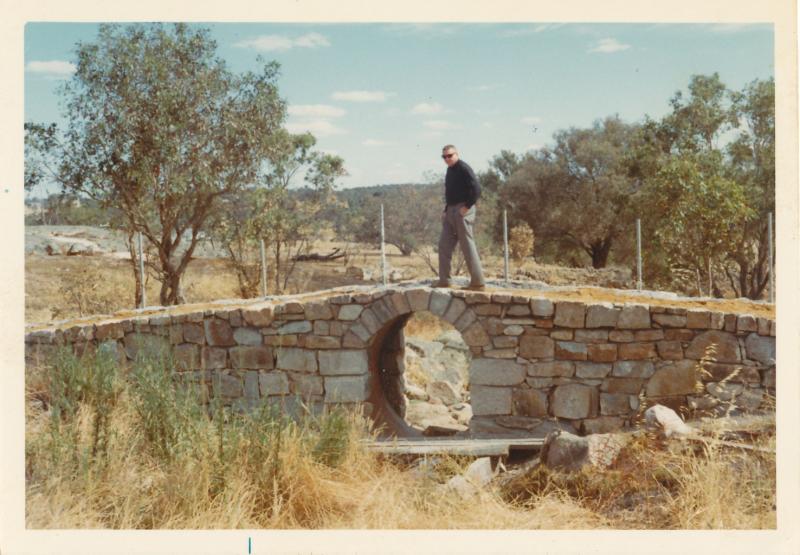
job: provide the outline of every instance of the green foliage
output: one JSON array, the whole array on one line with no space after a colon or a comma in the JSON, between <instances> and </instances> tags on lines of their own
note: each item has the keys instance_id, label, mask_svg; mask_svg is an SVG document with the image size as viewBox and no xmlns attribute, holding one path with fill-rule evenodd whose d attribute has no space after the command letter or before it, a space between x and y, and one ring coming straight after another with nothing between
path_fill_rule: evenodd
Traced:
<instances>
[{"instance_id":1,"label":"green foliage","mask_svg":"<svg viewBox=\"0 0 800 555\"><path fill-rule=\"evenodd\" d=\"M67 190L94 198L105 207L117 207L123 214L121 225L128 231L140 231L157 248L161 305L177 304L182 297L180 280L193 254L203 226L222 195L233 193L259 180L265 162L273 156L275 140L285 116L285 107L277 91L278 66L274 63L264 64L260 71L234 75L216 55L216 44L205 29L194 30L186 25L136 24L123 26L101 25L96 42L78 44L76 71L72 79L61 89L68 123L62 137L41 125L29 124L26 128L37 138L28 142L50 163L30 166L51 168L53 178ZM38 178L32 168L30 181Z\"/></svg>"},{"instance_id":2,"label":"green foliage","mask_svg":"<svg viewBox=\"0 0 800 555\"><path fill-rule=\"evenodd\" d=\"M534 248L534 235L533 230L524 222L511 228L509 235L509 249L511 257L516 261L520 262L528 256L532 255Z\"/></svg>"}]
</instances>

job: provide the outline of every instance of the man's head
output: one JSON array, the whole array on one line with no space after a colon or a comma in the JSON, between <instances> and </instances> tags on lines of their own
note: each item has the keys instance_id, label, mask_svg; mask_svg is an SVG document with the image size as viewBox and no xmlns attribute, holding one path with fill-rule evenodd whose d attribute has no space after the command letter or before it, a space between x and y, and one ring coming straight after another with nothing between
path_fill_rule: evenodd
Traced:
<instances>
[{"instance_id":1,"label":"man's head","mask_svg":"<svg viewBox=\"0 0 800 555\"><path fill-rule=\"evenodd\" d=\"M451 145L446 145L442 150L442 157L448 167L451 167L457 163L459 159L458 152L455 146Z\"/></svg>"}]
</instances>

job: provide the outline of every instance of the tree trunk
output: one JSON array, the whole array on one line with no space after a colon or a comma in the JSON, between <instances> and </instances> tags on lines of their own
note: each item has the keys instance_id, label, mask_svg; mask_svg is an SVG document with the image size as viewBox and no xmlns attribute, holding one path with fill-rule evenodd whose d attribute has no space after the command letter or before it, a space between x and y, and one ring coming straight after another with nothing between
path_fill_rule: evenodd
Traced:
<instances>
[{"instance_id":1,"label":"tree trunk","mask_svg":"<svg viewBox=\"0 0 800 555\"><path fill-rule=\"evenodd\" d=\"M142 280L143 276L140 276L139 269L139 260L138 251L135 244L134 238L135 234L132 232L128 232L128 244L133 273L135 282L135 301L134 306L137 308L143 308L142 287Z\"/></svg>"},{"instance_id":2,"label":"tree trunk","mask_svg":"<svg viewBox=\"0 0 800 555\"><path fill-rule=\"evenodd\" d=\"M605 268L612 243L611 239L607 238L602 241L596 242L590 245L590 253L592 260L592 264L593 268L598 269Z\"/></svg>"}]
</instances>

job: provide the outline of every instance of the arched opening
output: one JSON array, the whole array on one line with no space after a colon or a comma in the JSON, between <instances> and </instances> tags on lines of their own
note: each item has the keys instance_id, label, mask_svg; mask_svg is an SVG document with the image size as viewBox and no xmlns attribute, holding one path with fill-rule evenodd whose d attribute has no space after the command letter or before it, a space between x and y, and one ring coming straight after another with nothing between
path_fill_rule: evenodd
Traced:
<instances>
[{"instance_id":1,"label":"arched opening","mask_svg":"<svg viewBox=\"0 0 800 555\"><path fill-rule=\"evenodd\" d=\"M408 425L426 435L451 435L468 430L472 414L469 395L469 368L471 360L471 353L459 331L450 323L428 311L414 312L404 326L405 352L404 393L406 405L404 419Z\"/></svg>"},{"instance_id":2,"label":"arched opening","mask_svg":"<svg viewBox=\"0 0 800 555\"><path fill-rule=\"evenodd\" d=\"M469 396L469 369L471 354L460 332L445 320L425 310L403 315L386 324L375 336L370 349L370 366L376 374L370 398L374 419L387 434L402 437L410 437L426 435L444 436L467 432L472 415Z\"/></svg>"}]
</instances>

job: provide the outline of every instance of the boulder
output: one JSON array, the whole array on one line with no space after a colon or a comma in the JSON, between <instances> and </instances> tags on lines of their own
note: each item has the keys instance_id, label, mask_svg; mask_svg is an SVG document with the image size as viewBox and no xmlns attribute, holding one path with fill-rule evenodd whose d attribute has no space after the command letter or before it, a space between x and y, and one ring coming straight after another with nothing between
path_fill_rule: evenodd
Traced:
<instances>
[{"instance_id":1,"label":"boulder","mask_svg":"<svg viewBox=\"0 0 800 555\"><path fill-rule=\"evenodd\" d=\"M651 429L659 430L667 438L674 435L679 436L686 436L691 435L694 431L691 427L686 424L674 410L660 404L656 404L648 408L644 413L646 426Z\"/></svg>"},{"instance_id":2,"label":"boulder","mask_svg":"<svg viewBox=\"0 0 800 555\"><path fill-rule=\"evenodd\" d=\"M620 434L595 434L585 437L581 437L562 431L554 431L548 435L542 448L540 455L541 462L548 467L569 472L577 471L585 466L606 467L613 463L622 448L627 443L627 438Z\"/></svg>"}]
</instances>

